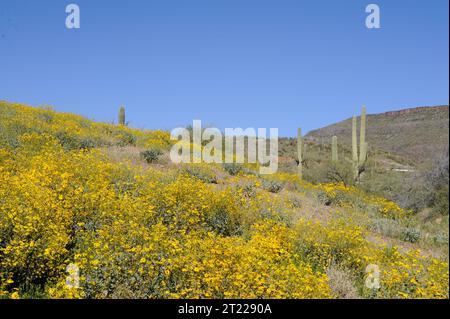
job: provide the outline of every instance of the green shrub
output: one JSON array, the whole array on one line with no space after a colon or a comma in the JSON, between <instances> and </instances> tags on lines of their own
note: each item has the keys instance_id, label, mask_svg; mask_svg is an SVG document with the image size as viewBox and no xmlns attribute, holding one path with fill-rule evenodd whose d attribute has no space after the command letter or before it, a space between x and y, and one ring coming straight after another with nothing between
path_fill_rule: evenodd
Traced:
<instances>
[{"instance_id":1,"label":"green shrub","mask_svg":"<svg viewBox=\"0 0 450 319\"><path fill-rule=\"evenodd\" d=\"M268 191L272 193L278 193L283 189L284 185L283 183L277 181L269 180L265 180L263 183L263 188Z\"/></svg>"},{"instance_id":2,"label":"green shrub","mask_svg":"<svg viewBox=\"0 0 450 319\"><path fill-rule=\"evenodd\" d=\"M230 214L225 207L218 207L206 216L206 227L219 234L225 236L232 236L241 235L241 225L240 221L235 219L230 216Z\"/></svg>"},{"instance_id":3,"label":"green shrub","mask_svg":"<svg viewBox=\"0 0 450 319\"><path fill-rule=\"evenodd\" d=\"M349 198L347 195L342 192L336 192L335 196L331 196L326 192L322 190L318 192L317 197L317 198L322 205L329 206L333 205L335 206L339 206L343 203L348 202L353 202L354 200L353 198Z\"/></svg>"},{"instance_id":4,"label":"green shrub","mask_svg":"<svg viewBox=\"0 0 450 319\"><path fill-rule=\"evenodd\" d=\"M438 245L448 245L449 243L449 235L445 233L439 233L433 237L433 242Z\"/></svg>"},{"instance_id":5,"label":"green shrub","mask_svg":"<svg viewBox=\"0 0 450 319\"><path fill-rule=\"evenodd\" d=\"M319 191L317 195L317 197L320 203L326 206L330 206L331 205L333 201L331 197L324 191Z\"/></svg>"},{"instance_id":6,"label":"green shrub","mask_svg":"<svg viewBox=\"0 0 450 319\"><path fill-rule=\"evenodd\" d=\"M137 138L136 136L130 133L126 132L121 132L115 137L118 138L117 146L127 146L131 145L132 146L136 146Z\"/></svg>"},{"instance_id":7,"label":"green shrub","mask_svg":"<svg viewBox=\"0 0 450 319\"><path fill-rule=\"evenodd\" d=\"M242 164L234 163L226 163L222 165L224 166L223 167L226 172L231 175L234 176L238 174L243 171L243 166Z\"/></svg>"},{"instance_id":8,"label":"green shrub","mask_svg":"<svg viewBox=\"0 0 450 319\"><path fill-rule=\"evenodd\" d=\"M60 131L55 134L55 136L58 140L62 147L66 150L74 150L79 148L79 142L77 138L64 131Z\"/></svg>"},{"instance_id":9,"label":"green shrub","mask_svg":"<svg viewBox=\"0 0 450 319\"><path fill-rule=\"evenodd\" d=\"M141 158L142 158L149 164L156 162L163 153L161 150L157 149L147 149L149 150L142 151L140 154Z\"/></svg>"},{"instance_id":10,"label":"green shrub","mask_svg":"<svg viewBox=\"0 0 450 319\"><path fill-rule=\"evenodd\" d=\"M430 190L430 203L434 211L439 213L443 215L449 215L449 151L448 146L441 154L437 154L433 162L431 169L425 173L425 179L427 188Z\"/></svg>"},{"instance_id":11,"label":"green shrub","mask_svg":"<svg viewBox=\"0 0 450 319\"><path fill-rule=\"evenodd\" d=\"M202 165L191 164L183 167L183 171L185 172L191 176L195 177L206 183L218 184L217 183L217 178L214 172Z\"/></svg>"},{"instance_id":12,"label":"green shrub","mask_svg":"<svg viewBox=\"0 0 450 319\"><path fill-rule=\"evenodd\" d=\"M75 136L63 131L59 131L55 135L62 147L66 150L86 149L90 149L105 145L108 144L107 143L98 139L94 139L87 137L83 137L83 138Z\"/></svg>"},{"instance_id":13,"label":"green shrub","mask_svg":"<svg viewBox=\"0 0 450 319\"><path fill-rule=\"evenodd\" d=\"M19 137L25 134L30 133L44 133L40 128L33 127L29 127L20 123L14 122L7 126L2 125L2 121L0 119L0 144L14 149L20 146Z\"/></svg>"},{"instance_id":14,"label":"green shrub","mask_svg":"<svg viewBox=\"0 0 450 319\"><path fill-rule=\"evenodd\" d=\"M288 195L289 201L291 204L293 208L300 208L302 207L302 203L301 199L297 196L291 193L291 194Z\"/></svg>"},{"instance_id":15,"label":"green shrub","mask_svg":"<svg viewBox=\"0 0 450 319\"><path fill-rule=\"evenodd\" d=\"M95 140L90 138L84 138L80 139L78 144L80 149L90 149L98 147L106 144L99 140Z\"/></svg>"},{"instance_id":16,"label":"green shrub","mask_svg":"<svg viewBox=\"0 0 450 319\"><path fill-rule=\"evenodd\" d=\"M250 183L248 184L247 184L242 187L243 191L243 195L248 198L254 198L256 195L256 188L255 184Z\"/></svg>"},{"instance_id":17,"label":"green shrub","mask_svg":"<svg viewBox=\"0 0 450 319\"><path fill-rule=\"evenodd\" d=\"M403 230L401 237L402 240L405 241L412 243L415 243L419 241L421 236L421 235L420 231L414 228L407 228Z\"/></svg>"},{"instance_id":18,"label":"green shrub","mask_svg":"<svg viewBox=\"0 0 450 319\"><path fill-rule=\"evenodd\" d=\"M335 163L330 163L326 170L325 175L325 182L330 183L342 183L348 186L354 184L354 173L350 164L345 163L333 162Z\"/></svg>"},{"instance_id":19,"label":"green shrub","mask_svg":"<svg viewBox=\"0 0 450 319\"><path fill-rule=\"evenodd\" d=\"M433 207L433 211L434 211L442 215L449 215L449 189L448 185L445 186L436 191L433 202L432 201Z\"/></svg>"}]
</instances>

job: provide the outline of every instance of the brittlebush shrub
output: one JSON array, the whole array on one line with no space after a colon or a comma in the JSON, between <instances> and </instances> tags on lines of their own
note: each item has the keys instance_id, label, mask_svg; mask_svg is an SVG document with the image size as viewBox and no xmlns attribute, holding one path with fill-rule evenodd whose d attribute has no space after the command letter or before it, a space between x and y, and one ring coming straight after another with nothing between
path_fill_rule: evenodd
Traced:
<instances>
[{"instance_id":1,"label":"brittlebush shrub","mask_svg":"<svg viewBox=\"0 0 450 319\"><path fill-rule=\"evenodd\" d=\"M419 250L413 251L402 254L395 247L382 249L375 246L364 238L363 229L355 226L348 226L340 222L332 222L327 225L317 222L312 222L300 220L295 228L297 235L295 241L295 246L303 260L307 260L313 268L321 271L333 265L348 270L354 277L360 279L356 282L363 297L394 298L448 298L448 282L449 274L448 263L437 259L423 256ZM381 271L380 280L381 289L377 290L368 289L364 283L367 277L366 268L370 264L378 266Z\"/></svg>"},{"instance_id":2,"label":"brittlebush shrub","mask_svg":"<svg viewBox=\"0 0 450 319\"><path fill-rule=\"evenodd\" d=\"M325 224L300 220L294 224L290 209L296 210L290 199L263 190L255 177L246 177L253 186L252 195L243 187L210 184L183 173L172 175L149 169L142 172L131 166L110 163L101 153L94 150L65 150L56 138L47 134L27 133L19 137L19 147L14 150L0 149L0 294L13 298L31 296L63 298L320 298L334 297L329 288L326 272L331 263L348 270L358 279L356 283L365 296L373 296L364 290L364 269L368 263L377 263L386 273L382 280L383 289L377 297L448 297L448 286L443 279L448 278L448 264L434 259L385 253L365 240L361 228L336 222ZM71 288L65 285L67 266L73 263L80 268L80 288ZM396 273L404 274L411 266L422 269L421 275L414 284L409 277L395 277Z\"/></svg>"},{"instance_id":3,"label":"brittlebush shrub","mask_svg":"<svg viewBox=\"0 0 450 319\"><path fill-rule=\"evenodd\" d=\"M374 296L380 298L422 298L426 299L433 298L440 298L449 299L449 293L448 287L449 281L449 268L448 263L432 258L428 258L422 255L420 251L411 251L405 254L401 254L396 248L387 248L384 252L380 261L380 268L381 272L380 277L380 289L374 292L366 289L363 292L368 296Z\"/></svg>"},{"instance_id":4,"label":"brittlebush shrub","mask_svg":"<svg viewBox=\"0 0 450 319\"><path fill-rule=\"evenodd\" d=\"M242 164L234 163L224 163L223 166L224 170L229 174L233 176L237 175L243 171L244 167Z\"/></svg>"},{"instance_id":5,"label":"brittlebush shrub","mask_svg":"<svg viewBox=\"0 0 450 319\"><path fill-rule=\"evenodd\" d=\"M15 154L13 170L8 171L2 166L0 189L2 200L0 204L0 210L5 213L0 214L0 231L2 235L0 247L0 275L2 284L6 282L8 286L18 286L24 290L32 286L43 287L49 279L57 276L64 270L66 259L69 254L69 249L73 241L74 222L94 210L86 209L89 205L96 206L95 202L98 198L85 198L91 203L83 203L86 188L96 185L100 187L104 182L100 183L103 177L94 166L98 164L93 155L82 152L70 154L64 152L61 146L49 135L24 135L21 139L21 149ZM87 168L83 168L87 164L93 164ZM93 169L97 174L90 174Z\"/></svg>"},{"instance_id":6,"label":"brittlebush shrub","mask_svg":"<svg viewBox=\"0 0 450 319\"><path fill-rule=\"evenodd\" d=\"M211 232L175 232L170 226L158 223L150 227L138 227L129 216L120 217L116 216L116 220L100 230L98 238L86 238L87 247L75 255L76 263L86 270L82 280L86 297L101 298L129 296L135 298L316 298L331 297L326 275L314 272L308 264L296 264L293 259L289 239L290 234L288 230L271 223L256 224L248 241L238 237L223 237ZM267 236L267 231L277 235Z\"/></svg>"},{"instance_id":7,"label":"brittlebush shrub","mask_svg":"<svg viewBox=\"0 0 450 319\"><path fill-rule=\"evenodd\" d=\"M365 210L375 217L382 217L394 219L400 219L412 214L412 211L404 209L394 202L381 197L370 195L353 186L347 186L342 183L329 183L325 184L320 184L316 187L319 201L326 205L333 205L345 208L353 208Z\"/></svg>"},{"instance_id":8,"label":"brittlebush shrub","mask_svg":"<svg viewBox=\"0 0 450 319\"><path fill-rule=\"evenodd\" d=\"M363 236L363 230L359 227L353 226L349 226L339 222L333 222L328 225L324 225L319 222L299 220L295 227L297 233L296 242L297 252L315 268L321 271L325 271L333 264L337 264L356 271L360 271L364 264L363 253L367 244Z\"/></svg>"},{"instance_id":9,"label":"brittlebush shrub","mask_svg":"<svg viewBox=\"0 0 450 319\"><path fill-rule=\"evenodd\" d=\"M56 133L64 130L69 136L99 139L112 145L126 141L131 133L144 148L170 145L167 133L153 133L88 121L78 116L57 113L49 109L36 109L0 103L0 297L13 298L43 297L58 298L327 298L338 297L332 293L327 273L332 265L348 273L361 297L396 298L448 298L448 262L423 255L415 251L400 252L395 248L386 248L367 241L364 227L340 220L311 221L298 216L298 205L284 192L267 192L257 176L243 174L229 175L217 185L179 169L160 171L152 168L110 162L100 150L76 147L65 147ZM377 218L399 219L408 214L392 202L368 196L356 189L339 184L312 185L291 174L276 174L273 178L295 190L298 195L322 191L331 197L340 192L338 206L351 211L357 208L371 210ZM367 277L365 270L368 264L377 264L381 272L380 290L369 290L364 284ZM79 287L67 285L67 266L74 264L79 270Z\"/></svg>"}]
</instances>

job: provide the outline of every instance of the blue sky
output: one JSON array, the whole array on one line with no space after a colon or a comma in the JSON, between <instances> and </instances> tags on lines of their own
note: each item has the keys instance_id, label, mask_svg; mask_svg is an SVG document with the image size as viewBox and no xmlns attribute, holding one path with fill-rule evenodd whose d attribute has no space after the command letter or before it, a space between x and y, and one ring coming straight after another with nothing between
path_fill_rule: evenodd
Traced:
<instances>
[{"instance_id":1,"label":"blue sky","mask_svg":"<svg viewBox=\"0 0 450 319\"><path fill-rule=\"evenodd\" d=\"M90 0L46 0L40 1L0 0L0 99L34 105L52 105L59 111L75 112L96 120L109 122L115 120L119 105L125 105L128 119L133 127L169 129L190 124L194 118L218 127L279 127L280 135L294 136L299 125L306 131L332 123L359 113L360 106L365 103L370 114L414 106L448 104L449 67L448 0L417 1L335 0L141 0ZM78 4L81 11L81 29L71 30L65 28L65 6L72 2ZM370 3L379 4L381 11L381 29L366 29L365 24L365 6Z\"/></svg>"}]
</instances>

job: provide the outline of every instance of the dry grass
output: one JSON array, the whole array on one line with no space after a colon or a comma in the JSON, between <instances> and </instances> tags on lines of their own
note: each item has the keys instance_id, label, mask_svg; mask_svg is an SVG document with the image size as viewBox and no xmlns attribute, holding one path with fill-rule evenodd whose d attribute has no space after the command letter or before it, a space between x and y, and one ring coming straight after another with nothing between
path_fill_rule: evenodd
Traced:
<instances>
[{"instance_id":1,"label":"dry grass","mask_svg":"<svg viewBox=\"0 0 450 319\"><path fill-rule=\"evenodd\" d=\"M329 279L329 284L332 291L338 298L343 299L358 299L360 298L358 294L357 289L354 284L354 278L347 272L341 269L334 265L331 265L327 271L327 275Z\"/></svg>"},{"instance_id":2,"label":"dry grass","mask_svg":"<svg viewBox=\"0 0 450 319\"><path fill-rule=\"evenodd\" d=\"M111 146L113 147L104 148L103 150L104 152L112 162L119 163L126 163L130 162L131 164L140 166L144 163L140 157L140 152L143 150L134 146L126 146L122 147L118 146Z\"/></svg>"}]
</instances>

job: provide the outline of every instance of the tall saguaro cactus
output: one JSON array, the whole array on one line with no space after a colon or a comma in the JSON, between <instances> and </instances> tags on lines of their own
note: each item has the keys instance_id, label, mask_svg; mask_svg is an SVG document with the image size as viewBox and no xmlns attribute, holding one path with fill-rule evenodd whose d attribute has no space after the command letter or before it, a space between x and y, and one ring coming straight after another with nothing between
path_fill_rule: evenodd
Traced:
<instances>
[{"instance_id":1,"label":"tall saguaro cactus","mask_svg":"<svg viewBox=\"0 0 450 319\"><path fill-rule=\"evenodd\" d=\"M119 126L120 125L125 125L125 109L122 105L119 110L118 119Z\"/></svg>"},{"instance_id":2,"label":"tall saguaro cactus","mask_svg":"<svg viewBox=\"0 0 450 319\"><path fill-rule=\"evenodd\" d=\"M337 163L338 161L338 149L337 140L337 136L333 136L332 139L332 161L333 163Z\"/></svg>"},{"instance_id":3,"label":"tall saguaro cactus","mask_svg":"<svg viewBox=\"0 0 450 319\"><path fill-rule=\"evenodd\" d=\"M298 160L298 174L300 179L304 178L303 177L303 167L302 160L303 162L302 150L302 135L301 128L298 128L298 137L297 142Z\"/></svg>"},{"instance_id":4,"label":"tall saguaro cactus","mask_svg":"<svg viewBox=\"0 0 450 319\"><path fill-rule=\"evenodd\" d=\"M358 162L358 156L357 137L357 120L356 116L353 116L352 121L352 159L354 163Z\"/></svg>"},{"instance_id":5,"label":"tall saguaro cactus","mask_svg":"<svg viewBox=\"0 0 450 319\"><path fill-rule=\"evenodd\" d=\"M354 170L354 177L356 181L359 178L360 172L367 158L368 145L366 141L366 108L367 107L363 106L361 111L360 128L360 138L359 153L358 155L357 134L357 120L355 116L353 117L352 122L352 158Z\"/></svg>"},{"instance_id":6,"label":"tall saguaro cactus","mask_svg":"<svg viewBox=\"0 0 450 319\"><path fill-rule=\"evenodd\" d=\"M358 176L359 166L358 150L357 141L357 120L356 116L353 116L352 121L352 159L354 174L354 179L356 180Z\"/></svg>"},{"instance_id":7,"label":"tall saguaro cactus","mask_svg":"<svg viewBox=\"0 0 450 319\"><path fill-rule=\"evenodd\" d=\"M362 165L364 163L367 157L367 153L366 134L366 107L362 106L361 114L360 133L360 152L359 161Z\"/></svg>"}]
</instances>

